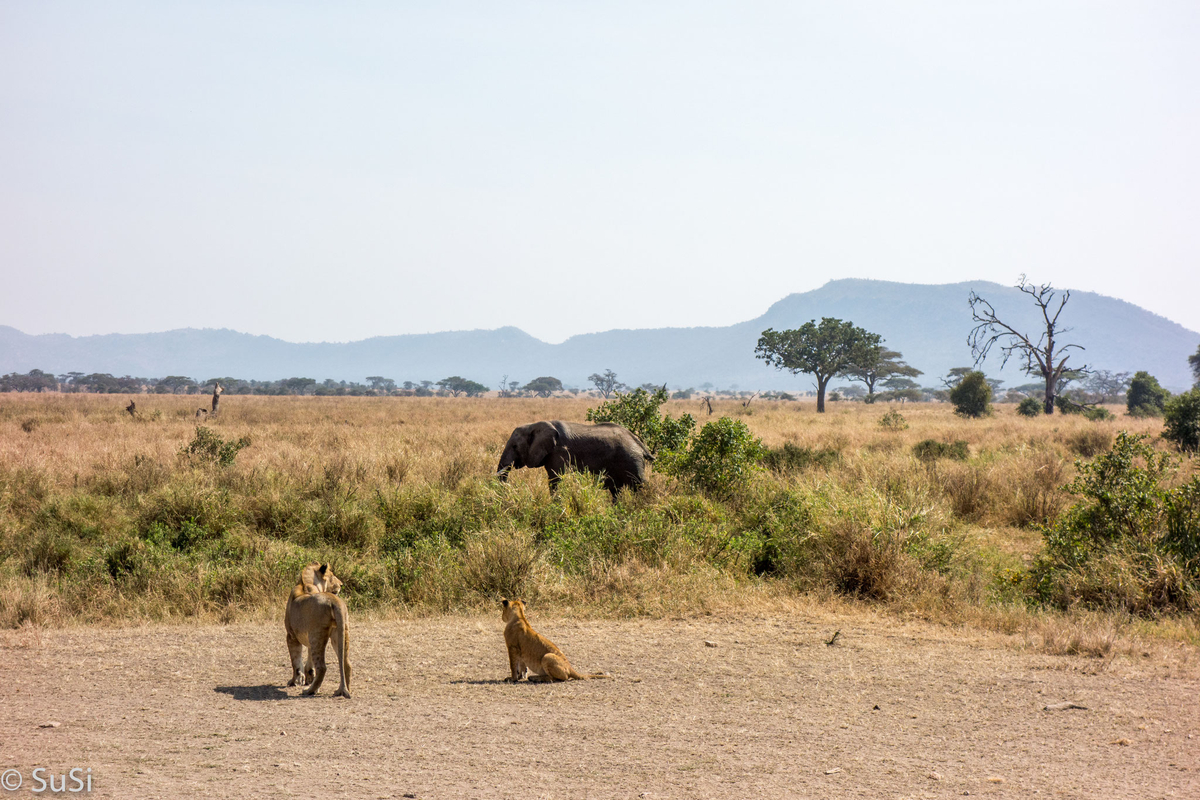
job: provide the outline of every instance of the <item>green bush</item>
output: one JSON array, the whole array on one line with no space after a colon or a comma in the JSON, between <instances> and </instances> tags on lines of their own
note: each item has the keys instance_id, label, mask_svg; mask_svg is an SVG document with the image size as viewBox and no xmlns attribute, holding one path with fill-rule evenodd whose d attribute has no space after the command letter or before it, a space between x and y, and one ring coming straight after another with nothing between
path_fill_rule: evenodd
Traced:
<instances>
[{"instance_id":1,"label":"green bush","mask_svg":"<svg viewBox=\"0 0 1200 800\"><path fill-rule=\"evenodd\" d=\"M780 448L767 450L762 459L762 463L767 469L777 473L790 473L802 471L811 467L829 468L840 459L839 451L832 449L815 449L786 443Z\"/></svg>"},{"instance_id":2,"label":"green bush","mask_svg":"<svg viewBox=\"0 0 1200 800\"><path fill-rule=\"evenodd\" d=\"M1018 405L1016 410L1019 415L1031 418L1037 417L1042 415L1044 410L1044 404L1033 397L1025 397Z\"/></svg>"},{"instance_id":3,"label":"green bush","mask_svg":"<svg viewBox=\"0 0 1200 800\"><path fill-rule=\"evenodd\" d=\"M811 562L812 554L803 546L816 526L813 512L806 497L801 493L786 490L768 493L757 502L745 506L739 527L743 529L739 538L739 544L749 555L748 566L755 575L797 575Z\"/></svg>"},{"instance_id":4,"label":"green bush","mask_svg":"<svg viewBox=\"0 0 1200 800\"><path fill-rule=\"evenodd\" d=\"M969 446L967 442L962 440L957 440L951 443L943 442L932 439L926 439L913 446L913 455L922 461L931 461L941 458L950 458L958 460L966 460L969 456Z\"/></svg>"},{"instance_id":5,"label":"green bush","mask_svg":"<svg viewBox=\"0 0 1200 800\"><path fill-rule=\"evenodd\" d=\"M220 533L215 535L209 531L202 525L198 524L194 518L189 518L181 522L177 528L172 528L160 521L152 522L143 535L145 540L160 547L169 547L180 552L189 552L202 543L220 537Z\"/></svg>"},{"instance_id":6,"label":"green bush","mask_svg":"<svg viewBox=\"0 0 1200 800\"><path fill-rule=\"evenodd\" d=\"M883 415L878 422L879 426L890 431L899 431L907 429L909 426L904 417L897 411L893 409Z\"/></svg>"},{"instance_id":7,"label":"green bush","mask_svg":"<svg viewBox=\"0 0 1200 800\"><path fill-rule=\"evenodd\" d=\"M1141 417L1162 416L1166 401L1170 394L1167 390L1160 386L1156 378L1143 371L1139 371L1132 377L1127 394L1127 409L1130 416Z\"/></svg>"},{"instance_id":8,"label":"green bush","mask_svg":"<svg viewBox=\"0 0 1200 800\"><path fill-rule=\"evenodd\" d=\"M1087 463L1077 462L1078 475L1065 489L1083 499L1043 529L1044 547L1029 575L1036 593L1042 601L1065 608L1076 604L1146 615L1166 610L1187 611L1200 608L1200 497L1200 477L1171 490L1162 486L1175 470L1169 455L1156 453L1144 435L1134 435L1121 431L1109 452Z\"/></svg>"},{"instance_id":9,"label":"green bush","mask_svg":"<svg viewBox=\"0 0 1200 800\"><path fill-rule=\"evenodd\" d=\"M969 418L977 418L985 416L991 413L990 402L992 395L991 386L987 383L984 373L977 371L967 373L958 384L949 393L950 402L954 405L956 414Z\"/></svg>"},{"instance_id":10,"label":"green bush","mask_svg":"<svg viewBox=\"0 0 1200 800\"><path fill-rule=\"evenodd\" d=\"M590 422L614 422L622 425L640 437L654 455L684 449L695 427L695 420L689 413L673 419L668 415L659 416L659 407L668 400L668 393L661 388L652 393L641 388L604 402L597 408L588 410L585 418Z\"/></svg>"},{"instance_id":11,"label":"green bush","mask_svg":"<svg viewBox=\"0 0 1200 800\"><path fill-rule=\"evenodd\" d=\"M35 539L26 554L24 568L25 574L30 576L40 573L64 574L68 571L76 555L72 538L53 531L45 531Z\"/></svg>"},{"instance_id":12,"label":"green bush","mask_svg":"<svg viewBox=\"0 0 1200 800\"><path fill-rule=\"evenodd\" d=\"M744 422L726 417L704 425L685 452L668 452L656 463L656 468L675 476L705 493L717 496L727 495L746 482L766 451L760 440L752 434Z\"/></svg>"},{"instance_id":13,"label":"green bush","mask_svg":"<svg viewBox=\"0 0 1200 800\"><path fill-rule=\"evenodd\" d=\"M235 441L226 441L211 429L203 426L197 426L194 439L180 450L180 455L191 459L215 463L223 467L232 465L239 451L252 443L248 435Z\"/></svg>"},{"instance_id":14,"label":"green bush","mask_svg":"<svg viewBox=\"0 0 1200 800\"><path fill-rule=\"evenodd\" d=\"M1194 453L1200 450L1200 386L1171 398L1164 405L1164 429L1162 436L1175 444L1184 452Z\"/></svg>"}]
</instances>

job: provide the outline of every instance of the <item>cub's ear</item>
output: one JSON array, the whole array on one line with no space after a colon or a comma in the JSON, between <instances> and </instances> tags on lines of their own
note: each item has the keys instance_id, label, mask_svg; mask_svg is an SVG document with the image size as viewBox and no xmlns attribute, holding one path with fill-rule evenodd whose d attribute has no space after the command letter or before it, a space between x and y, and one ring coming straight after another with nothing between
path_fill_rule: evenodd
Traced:
<instances>
[{"instance_id":1,"label":"cub's ear","mask_svg":"<svg viewBox=\"0 0 1200 800\"><path fill-rule=\"evenodd\" d=\"M502 598L501 601L503 606L506 608L510 605L509 600L505 598Z\"/></svg>"},{"instance_id":2,"label":"cub's ear","mask_svg":"<svg viewBox=\"0 0 1200 800\"><path fill-rule=\"evenodd\" d=\"M318 573L323 577L327 571L330 565L326 563L319 566Z\"/></svg>"}]
</instances>

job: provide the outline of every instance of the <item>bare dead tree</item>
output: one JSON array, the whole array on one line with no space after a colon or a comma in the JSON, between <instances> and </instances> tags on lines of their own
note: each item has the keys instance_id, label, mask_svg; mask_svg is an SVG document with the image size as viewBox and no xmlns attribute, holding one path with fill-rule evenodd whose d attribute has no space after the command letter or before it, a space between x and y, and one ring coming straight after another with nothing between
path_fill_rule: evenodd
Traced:
<instances>
[{"instance_id":1,"label":"bare dead tree","mask_svg":"<svg viewBox=\"0 0 1200 800\"><path fill-rule=\"evenodd\" d=\"M701 403L707 407L708 415L712 416L713 412L712 401L712 396L705 396L701 398Z\"/></svg>"},{"instance_id":2,"label":"bare dead tree","mask_svg":"<svg viewBox=\"0 0 1200 800\"><path fill-rule=\"evenodd\" d=\"M125 409L132 418L136 418L136 403L132 399L130 403Z\"/></svg>"},{"instance_id":3,"label":"bare dead tree","mask_svg":"<svg viewBox=\"0 0 1200 800\"><path fill-rule=\"evenodd\" d=\"M753 399L758 396L758 392L754 392L749 398L742 402L742 406L744 409L749 407Z\"/></svg>"},{"instance_id":4,"label":"bare dead tree","mask_svg":"<svg viewBox=\"0 0 1200 800\"><path fill-rule=\"evenodd\" d=\"M1022 360L1024 371L1030 375L1039 375L1045 380L1044 412L1052 415L1058 382L1064 372L1071 349L1086 349L1076 344L1060 344L1058 339L1073 329L1060 327L1059 318L1070 297L1070 291L1064 291L1058 299L1057 308L1052 311L1057 292L1048 284L1037 286L1026 282L1026 276L1022 273L1017 284L1018 289L1032 298L1043 316L1044 329L1036 339L1019 331L998 317L992 305L972 291L968 300L976 326L969 333L967 341L975 358L975 367L979 366L994 346L998 345L1003 356L1001 369L1014 354ZM1086 372L1086 365L1079 370Z\"/></svg>"},{"instance_id":5,"label":"bare dead tree","mask_svg":"<svg viewBox=\"0 0 1200 800\"><path fill-rule=\"evenodd\" d=\"M219 397L224 391L223 387L218 383L216 382L212 398L211 409L211 415L215 416L218 412Z\"/></svg>"}]
</instances>

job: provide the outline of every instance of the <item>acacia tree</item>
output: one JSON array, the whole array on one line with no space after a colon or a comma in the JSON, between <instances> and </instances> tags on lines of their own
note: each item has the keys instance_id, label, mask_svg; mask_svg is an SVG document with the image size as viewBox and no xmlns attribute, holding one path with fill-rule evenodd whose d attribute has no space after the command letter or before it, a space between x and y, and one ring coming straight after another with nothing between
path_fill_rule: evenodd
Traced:
<instances>
[{"instance_id":1,"label":"acacia tree","mask_svg":"<svg viewBox=\"0 0 1200 800\"><path fill-rule=\"evenodd\" d=\"M947 390L955 389L963 379L967 375L974 371L971 367L956 367L950 369L945 377L941 379L944 386Z\"/></svg>"},{"instance_id":2,"label":"acacia tree","mask_svg":"<svg viewBox=\"0 0 1200 800\"><path fill-rule=\"evenodd\" d=\"M1090 393L1096 403L1110 403L1115 402L1127 392L1130 383L1131 373L1127 372L1114 373L1108 370L1098 370L1089 376L1084 388Z\"/></svg>"},{"instance_id":3,"label":"acacia tree","mask_svg":"<svg viewBox=\"0 0 1200 800\"><path fill-rule=\"evenodd\" d=\"M395 390L395 380L380 376L367 376L366 379L372 391L384 394L388 394Z\"/></svg>"},{"instance_id":4,"label":"acacia tree","mask_svg":"<svg viewBox=\"0 0 1200 800\"><path fill-rule=\"evenodd\" d=\"M445 390L450 392L452 396L456 397L462 394L469 396L477 396L482 394L487 391L487 387L480 383L457 376L453 376L437 381L436 385Z\"/></svg>"},{"instance_id":5,"label":"acacia tree","mask_svg":"<svg viewBox=\"0 0 1200 800\"><path fill-rule=\"evenodd\" d=\"M867 391L866 403L874 403L876 394L875 389L876 383L895 377L913 378L924 373L902 361L900 352L877 346L863 349L863 360L854 362L841 373L841 377L865 384Z\"/></svg>"},{"instance_id":6,"label":"acacia tree","mask_svg":"<svg viewBox=\"0 0 1200 800\"><path fill-rule=\"evenodd\" d=\"M617 381L617 375L612 369L606 369L604 373L594 373L587 378L596 388L606 400L624 386Z\"/></svg>"},{"instance_id":7,"label":"acacia tree","mask_svg":"<svg viewBox=\"0 0 1200 800\"><path fill-rule=\"evenodd\" d=\"M820 324L810 321L797 329L778 331L768 329L762 333L755 350L756 356L779 369L786 369L794 373L812 374L817 382L817 411L823 414L826 387L830 379L845 371L852 363L869 363L871 350L881 348L881 337L856 326L851 322L830 318L823 318Z\"/></svg>"},{"instance_id":8,"label":"acacia tree","mask_svg":"<svg viewBox=\"0 0 1200 800\"><path fill-rule=\"evenodd\" d=\"M564 390L560 380L552 376L544 376L536 378L525 385L522 389L531 392L540 397L548 397L555 392Z\"/></svg>"},{"instance_id":9,"label":"acacia tree","mask_svg":"<svg viewBox=\"0 0 1200 800\"><path fill-rule=\"evenodd\" d=\"M1064 291L1058 301L1057 308L1051 311L1057 292L1048 284L1037 286L1026 282L1026 276L1022 273L1016 287L1032 299L1042 313L1044 328L1036 339L1000 319L991 304L971 290L968 300L976 326L969 333L967 340L977 367L984 361L992 347L998 344L1003 355L1001 369L1014 354L1022 359L1025 374L1041 376L1045 383L1043 408L1046 414L1052 414L1059 381L1065 371L1070 349L1085 349L1077 344L1062 344L1057 340L1072 329L1060 327L1059 318L1070 296L1070 291ZM1086 365L1078 369L1079 374L1087 373Z\"/></svg>"},{"instance_id":10,"label":"acacia tree","mask_svg":"<svg viewBox=\"0 0 1200 800\"><path fill-rule=\"evenodd\" d=\"M901 376L894 376L883 381L882 386L887 391L879 395L887 400L899 400L902 404L906 401L920 401L924 395L918 383L910 378Z\"/></svg>"},{"instance_id":11,"label":"acacia tree","mask_svg":"<svg viewBox=\"0 0 1200 800\"><path fill-rule=\"evenodd\" d=\"M1196 385L1200 386L1200 346L1198 346L1196 353L1188 357L1188 361L1193 373Z\"/></svg>"}]
</instances>

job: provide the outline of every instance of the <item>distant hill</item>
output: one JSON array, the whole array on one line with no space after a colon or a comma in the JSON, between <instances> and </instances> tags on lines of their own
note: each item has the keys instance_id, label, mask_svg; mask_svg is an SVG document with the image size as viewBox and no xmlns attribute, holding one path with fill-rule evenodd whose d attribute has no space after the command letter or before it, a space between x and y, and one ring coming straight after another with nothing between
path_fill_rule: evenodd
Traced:
<instances>
[{"instance_id":1,"label":"distant hill","mask_svg":"<svg viewBox=\"0 0 1200 800\"><path fill-rule=\"evenodd\" d=\"M569 386L586 387L588 374L612 368L629 385L652 382L684 387L710 382L719 388L807 390L812 379L776 371L754 357L754 345L764 328L789 329L825 316L841 318L883 335L887 344L925 374L918 381L931 386L952 367L972 364L965 337L972 326L967 297L972 289L989 300L1005 320L1013 319L1033 333L1040 319L1035 306L1015 288L984 281L931 285L848 279L831 281L818 289L782 298L758 318L730 326L621 330L575 336L558 345L547 344L515 328L379 337L351 343L294 343L222 329L184 329L152 334L116 334L76 337L61 334L31 335L0 325L0 373L23 372L36 368L58 374L74 371L157 377L175 374L202 380L222 375L264 381L296 376L363 381L367 375L381 375L397 380L435 380L455 374L495 387L504 374L523 383L543 374L556 376ZM1147 370L1176 391L1192 385L1186 356L1196 352L1200 334L1127 302L1082 290L1073 293L1062 318L1072 330L1067 339L1087 348L1070 360L1113 371ZM998 354L983 364L984 371L1013 385L1030 382L1012 363L1001 373Z\"/></svg>"}]
</instances>

